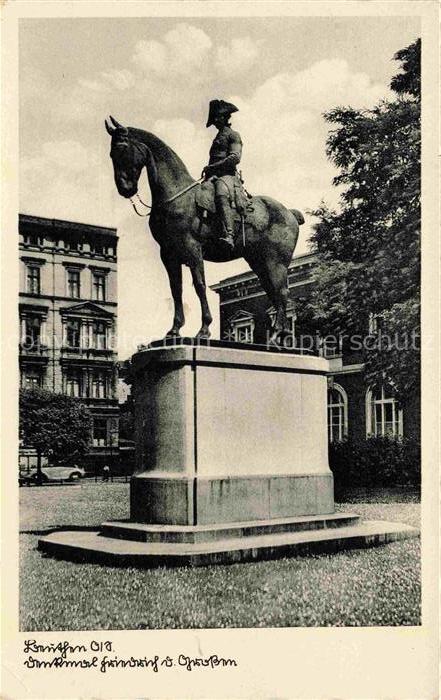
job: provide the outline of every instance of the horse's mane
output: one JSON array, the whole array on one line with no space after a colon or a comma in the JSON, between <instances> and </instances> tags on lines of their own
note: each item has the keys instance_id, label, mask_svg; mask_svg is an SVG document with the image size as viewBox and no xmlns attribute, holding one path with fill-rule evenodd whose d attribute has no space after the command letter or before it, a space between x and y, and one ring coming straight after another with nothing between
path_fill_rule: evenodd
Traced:
<instances>
[{"instance_id":1,"label":"horse's mane","mask_svg":"<svg viewBox=\"0 0 441 700\"><path fill-rule=\"evenodd\" d=\"M158 137L151 133L134 127L128 127L129 134L146 145L154 151L154 156L161 158L168 163L178 175L186 175L192 179L190 173L181 159L175 152L175 151L166 144Z\"/></svg>"}]
</instances>

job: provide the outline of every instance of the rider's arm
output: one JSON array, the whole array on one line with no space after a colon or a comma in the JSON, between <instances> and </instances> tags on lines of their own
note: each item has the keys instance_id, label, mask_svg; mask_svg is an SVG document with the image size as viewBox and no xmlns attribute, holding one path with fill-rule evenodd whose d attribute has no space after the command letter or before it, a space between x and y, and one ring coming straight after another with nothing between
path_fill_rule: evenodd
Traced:
<instances>
[{"instance_id":1,"label":"rider's arm","mask_svg":"<svg viewBox=\"0 0 441 700\"><path fill-rule=\"evenodd\" d=\"M229 153L225 160L229 162L234 162L236 166L240 162L242 153L242 141L240 136L237 132L231 131L231 139L229 145Z\"/></svg>"},{"instance_id":2,"label":"rider's arm","mask_svg":"<svg viewBox=\"0 0 441 700\"><path fill-rule=\"evenodd\" d=\"M220 167L230 163L236 165L240 162L242 151L242 143L240 135L236 132L232 131L231 136L229 143L229 151L228 155L224 158L209 165L204 170L208 170L208 173Z\"/></svg>"}]
</instances>

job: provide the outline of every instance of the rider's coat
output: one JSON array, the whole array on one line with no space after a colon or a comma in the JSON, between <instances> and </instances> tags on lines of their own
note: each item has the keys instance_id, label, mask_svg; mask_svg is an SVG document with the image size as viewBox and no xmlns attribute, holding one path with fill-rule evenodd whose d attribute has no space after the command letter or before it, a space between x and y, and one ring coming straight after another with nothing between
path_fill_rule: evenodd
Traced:
<instances>
[{"instance_id":1,"label":"rider's coat","mask_svg":"<svg viewBox=\"0 0 441 700\"><path fill-rule=\"evenodd\" d=\"M239 133L235 131L228 126L224 126L217 134L210 149L209 156L209 166L219 161L226 159L227 160L212 173L219 177L227 175L235 175L237 165L240 161L242 153L242 141Z\"/></svg>"},{"instance_id":2,"label":"rider's coat","mask_svg":"<svg viewBox=\"0 0 441 700\"><path fill-rule=\"evenodd\" d=\"M222 182L226 185L230 196L232 199L234 190L236 174L236 167L240 161L242 153L242 141L239 133L235 131L228 126L224 126L218 132L212 144L209 154L209 166L219 161L224 161L222 164L213 170L213 175L220 179L215 184L216 193L223 194L222 189Z\"/></svg>"}]
</instances>

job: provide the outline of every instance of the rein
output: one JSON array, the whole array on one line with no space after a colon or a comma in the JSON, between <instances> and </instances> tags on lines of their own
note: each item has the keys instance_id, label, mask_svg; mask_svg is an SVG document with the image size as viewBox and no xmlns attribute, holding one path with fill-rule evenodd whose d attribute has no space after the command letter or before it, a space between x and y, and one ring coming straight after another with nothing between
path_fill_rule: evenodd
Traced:
<instances>
[{"instance_id":1,"label":"rein","mask_svg":"<svg viewBox=\"0 0 441 700\"><path fill-rule=\"evenodd\" d=\"M144 203L139 196L137 192L136 196L140 204L149 209L151 210L146 213L147 214L142 214L138 211L136 207L136 203L134 202L132 196L130 199L131 205L132 203L133 208L137 215L144 218L150 216L152 207Z\"/></svg>"},{"instance_id":2,"label":"rein","mask_svg":"<svg viewBox=\"0 0 441 700\"><path fill-rule=\"evenodd\" d=\"M176 193L171 197L159 203L158 208L160 208L169 203L170 203L199 184L204 180L204 176ZM157 179L156 163L147 146L136 141L131 141L134 146L145 158L150 157L152 163L155 171L155 179ZM138 211L135 200L134 202L132 197L130 200L132 205L137 215L143 218L150 216L152 208L152 206L144 203L141 199L138 193L136 193L136 197L139 203L147 209L149 209L148 213L143 214ZM143 151L145 147L147 151Z\"/></svg>"},{"instance_id":3,"label":"rein","mask_svg":"<svg viewBox=\"0 0 441 700\"><path fill-rule=\"evenodd\" d=\"M184 194L199 184L205 179L202 176L200 179L189 185L166 200L165 200L158 205L158 208L170 203ZM144 218L148 217L151 214L152 206L146 204L140 199L138 192L136 195L138 202L146 208L150 210L146 214L142 214L137 210L136 205L132 198L129 199L137 215Z\"/></svg>"}]
</instances>

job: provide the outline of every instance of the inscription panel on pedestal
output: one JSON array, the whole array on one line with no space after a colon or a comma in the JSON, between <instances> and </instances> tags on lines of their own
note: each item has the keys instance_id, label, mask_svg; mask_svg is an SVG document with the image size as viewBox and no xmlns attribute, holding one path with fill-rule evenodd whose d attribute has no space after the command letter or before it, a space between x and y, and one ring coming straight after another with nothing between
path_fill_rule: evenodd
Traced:
<instances>
[{"instance_id":1,"label":"inscription panel on pedestal","mask_svg":"<svg viewBox=\"0 0 441 700\"><path fill-rule=\"evenodd\" d=\"M268 474L315 474L328 472L326 436L326 380L325 376L229 367L197 366L196 386L197 473L201 476L239 475L244 476Z\"/></svg>"}]
</instances>

